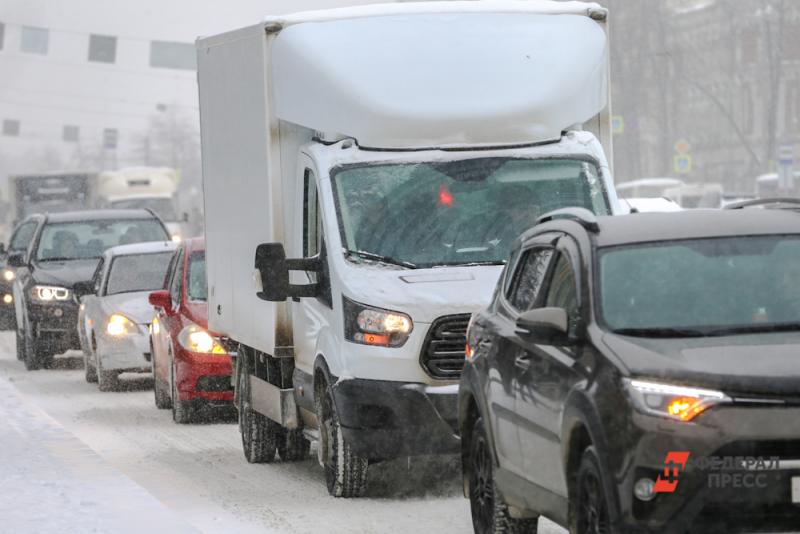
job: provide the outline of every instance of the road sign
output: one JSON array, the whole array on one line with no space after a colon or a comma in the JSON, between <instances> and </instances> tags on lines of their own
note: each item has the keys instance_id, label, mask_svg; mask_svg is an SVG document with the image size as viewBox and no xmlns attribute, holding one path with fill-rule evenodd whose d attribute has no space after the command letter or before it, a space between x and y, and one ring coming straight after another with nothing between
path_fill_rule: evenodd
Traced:
<instances>
[{"instance_id":1,"label":"road sign","mask_svg":"<svg viewBox=\"0 0 800 534\"><path fill-rule=\"evenodd\" d=\"M624 123L624 119L622 115L611 115L611 126L612 134L618 135L624 133L625 126Z\"/></svg>"},{"instance_id":2,"label":"road sign","mask_svg":"<svg viewBox=\"0 0 800 534\"><path fill-rule=\"evenodd\" d=\"M684 139L679 139L681 140L676 141L674 147L676 154L688 154L691 147L688 141Z\"/></svg>"},{"instance_id":3,"label":"road sign","mask_svg":"<svg viewBox=\"0 0 800 534\"><path fill-rule=\"evenodd\" d=\"M690 155L686 154L676 154L673 159L674 172L678 174L689 174L692 170L692 159Z\"/></svg>"}]
</instances>

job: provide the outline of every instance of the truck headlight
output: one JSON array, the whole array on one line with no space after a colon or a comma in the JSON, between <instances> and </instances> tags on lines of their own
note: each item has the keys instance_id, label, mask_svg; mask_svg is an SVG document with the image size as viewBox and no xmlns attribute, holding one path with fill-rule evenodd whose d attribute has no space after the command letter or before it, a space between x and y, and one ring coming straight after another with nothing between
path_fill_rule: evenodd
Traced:
<instances>
[{"instance_id":1,"label":"truck headlight","mask_svg":"<svg viewBox=\"0 0 800 534\"><path fill-rule=\"evenodd\" d=\"M360 304L343 297L345 328L345 338L350 341L363 344L392 347L402 346L406 341L413 328L413 322L409 316L401 312L391 311Z\"/></svg>"},{"instance_id":2,"label":"truck headlight","mask_svg":"<svg viewBox=\"0 0 800 534\"><path fill-rule=\"evenodd\" d=\"M688 422L692 420L701 413L714 406L732 402L728 396L719 391L697 388L686 387L632 379L622 379L637 409L643 412L679 421Z\"/></svg>"},{"instance_id":3,"label":"truck headlight","mask_svg":"<svg viewBox=\"0 0 800 534\"><path fill-rule=\"evenodd\" d=\"M136 333L138 330L136 324L123 314L115 313L110 316L106 326L106 333L112 336L117 337Z\"/></svg>"},{"instance_id":4,"label":"truck headlight","mask_svg":"<svg viewBox=\"0 0 800 534\"><path fill-rule=\"evenodd\" d=\"M6 281L10 282L14 280L16 276L14 271L10 269L4 269L3 272L3 277Z\"/></svg>"},{"instance_id":5,"label":"truck headlight","mask_svg":"<svg viewBox=\"0 0 800 534\"><path fill-rule=\"evenodd\" d=\"M178 336L178 343L185 349L191 352L206 354L226 355L227 351L216 337L211 335L208 331L197 325L192 324L183 328Z\"/></svg>"},{"instance_id":6,"label":"truck headlight","mask_svg":"<svg viewBox=\"0 0 800 534\"><path fill-rule=\"evenodd\" d=\"M56 286L36 285L31 288L31 294L33 299L41 302L64 301L69 299L71 293L69 289Z\"/></svg>"}]
</instances>

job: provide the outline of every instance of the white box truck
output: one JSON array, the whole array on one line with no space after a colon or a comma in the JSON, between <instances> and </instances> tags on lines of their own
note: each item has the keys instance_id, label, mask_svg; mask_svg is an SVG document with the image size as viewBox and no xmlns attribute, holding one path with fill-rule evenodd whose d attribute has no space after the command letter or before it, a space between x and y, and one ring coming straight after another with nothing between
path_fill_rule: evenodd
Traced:
<instances>
[{"instance_id":1,"label":"white box truck","mask_svg":"<svg viewBox=\"0 0 800 534\"><path fill-rule=\"evenodd\" d=\"M197 41L209 292L209 327L239 344L234 381L244 453L249 462L299 459L306 455L314 440L330 494L358 497L365 489L367 467L372 462L420 454L458 452L456 398L470 314L488 303L514 239L547 210L579 205L601 215L620 211L606 154L610 147L606 10L593 3L533 1L463 1L387 4L270 17L255 25Z\"/></svg>"}]
</instances>

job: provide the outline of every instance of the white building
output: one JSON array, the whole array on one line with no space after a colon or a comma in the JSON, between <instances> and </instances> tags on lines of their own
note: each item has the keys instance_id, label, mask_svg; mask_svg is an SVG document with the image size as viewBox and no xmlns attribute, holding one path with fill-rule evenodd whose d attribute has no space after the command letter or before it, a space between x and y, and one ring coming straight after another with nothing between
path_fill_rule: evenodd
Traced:
<instances>
[{"instance_id":1,"label":"white building","mask_svg":"<svg viewBox=\"0 0 800 534\"><path fill-rule=\"evenodd\" d=\"M144 164L181 166L184 176L193 181L199 179L199 132L194 42L197 36L212 34L255 23L267 14L365 3L369 0L231 0L224 2L209 0L3 0L0 12L0 184L9 174L80 168L97 170Z\"/></svg>"}]
</instances>

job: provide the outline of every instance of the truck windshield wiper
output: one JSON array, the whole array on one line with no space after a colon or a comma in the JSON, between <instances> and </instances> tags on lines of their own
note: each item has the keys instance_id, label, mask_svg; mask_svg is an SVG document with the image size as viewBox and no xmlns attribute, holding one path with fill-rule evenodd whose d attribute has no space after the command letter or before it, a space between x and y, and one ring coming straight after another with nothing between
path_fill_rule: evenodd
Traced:
<instances>
[{"instance_id":1,"label":"truck windshield wiper","mask_svg":"<svg viewBox=\"0 0 800 534\"><path fill-rule=\"evenodd\" d=\"M349 250L349 249L344 252L349 257L355 256L363 259L376 261L382 263L400 266L412 269L417 269L418 267L416 264L369 252L357 250Z\"/></svg>"},{"instance_id":2,"label":"truck windshield wiper","mask_svg":"<svg viewBox=\"0 0 800 534\"><path fill-rule=\"evenodd\" d=\"M702 330L683 328L666 328L650 327L648 328L624 328L612 330L613 333L620 335L642 337L661 337L666 338L677 337L704 337L710 334Z\"/></svg>"}]
</instances>

